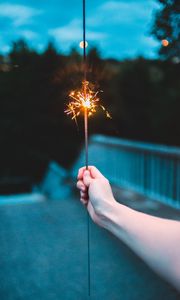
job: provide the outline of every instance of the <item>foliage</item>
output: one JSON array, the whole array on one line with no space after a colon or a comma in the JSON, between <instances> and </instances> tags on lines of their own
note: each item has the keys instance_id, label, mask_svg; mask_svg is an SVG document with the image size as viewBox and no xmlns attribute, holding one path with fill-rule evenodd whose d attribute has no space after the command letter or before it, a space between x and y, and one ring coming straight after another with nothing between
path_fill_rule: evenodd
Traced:
<instances>
[{"instance_id":1,"label":"foliage","mask_svg":"<svg viewBox=\"0 0 180 300\"><path fill-rule=\"evenodd\" d=\"M159 53L161 57L162 55L162 58L169 59L173 59L176 61L180 61L180 5L179 0L157 0L159 1L161 5L161 9L157 11L155 18L155 21L152 29L152 33L157 39L161 41L166 40L170 43L165 48L162 44Z\"/></svg>"},{"instance_id":2,"label":"foliage","mask_svg":"<svg viewBox=\"0 0 180 300\"><path fill-rule=\"evenodd\" d=\"M68 56L57 53L53 44L49 44L45 52L40 55L28 47L24 41L19 41L14 44L8 60L4 58L5 63L9 68L0 68L0 122L1 152L0 159L1 167L0 176L8 176L12 175L29 176L36 181L40 179L48 162L53 159L65 167L70 167L75 159L83 141L83 119L79 119L78 126L68 117L64 114L65 106L68 102L68 94L71 89L76 88L81 84L82 76L82 58L74 48ZM146 141L176 145L180 144L180 124L178 112L180 111L179 72L179 66L169 61L147 60L141 58L131 61L102 60L97 49L90 49L88 57L89 63L88 78L95 84L95 88L104 90L100 95L103 103L113 116L112 120L105 119L103 114L98 113L90 120L90 133L100 133L112 135L117 135L121 137Z\"/></svg>"}]
</instances>

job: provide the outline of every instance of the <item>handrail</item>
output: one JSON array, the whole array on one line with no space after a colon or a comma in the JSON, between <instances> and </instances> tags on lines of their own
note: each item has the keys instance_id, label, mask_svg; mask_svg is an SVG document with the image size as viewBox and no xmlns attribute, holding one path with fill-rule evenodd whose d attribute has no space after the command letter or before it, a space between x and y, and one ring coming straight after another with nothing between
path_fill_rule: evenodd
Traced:
<instances>
[{"instance_id":1,"label":"handrail","mask_svg":"<svg viewBox=\"0 0 180 300\"><path fill-rule=\"evenodd\" d=\"M96 165L108 178L112 183L112 184L133 190L153 199L158 200L176 208L180 208L180 148L176 147L131 141L118 138L99 135L95 135L90 138L89 145L89 165ZM82 151L74 167L73 172L75 174L80 166L84 165L84 151Z\"/></svg>"},{"instance_id":2,"label":"handrail","mask_svg":"<svg viewBox=\"0 0 180 300\"><path fill-rule=\"evenodd\" d=\"M168 145L154 144L148 143L135 141L122 139L120 138L113 137L100 135L95 135L91 137L90 142L91 143L97 143L102 144L108 147L119 147L132 150L137 150L137 151L141 150L145 152L150 152L162 155L170 156L180 158L180 148L178 147L166 146Z\"/></svg>"}]
</instances>

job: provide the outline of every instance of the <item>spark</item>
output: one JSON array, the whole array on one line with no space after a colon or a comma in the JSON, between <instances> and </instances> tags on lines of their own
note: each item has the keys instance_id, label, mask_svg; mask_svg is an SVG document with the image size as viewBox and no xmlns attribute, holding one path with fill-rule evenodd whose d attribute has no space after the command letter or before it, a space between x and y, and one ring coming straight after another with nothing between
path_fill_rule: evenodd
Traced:
<instances>
[{"instance_id":1,"label":"spark","mask_svg":"<svg viewBox=\"0 0 180 300\"><path fill-rule=\"evenodd\" d=\"M100 100L98 96L99 92L100 91L95 91L89 87L89 81L84 80L82 83L82 86L80 90L75 90L70 92L69 96L72 100L67 104L67 108L65 111L66 115L71 115L72 119L75 119L75 122L78 116L86 110L87 110L87 114L89 118L91 116L95 113L96 113L98 108L101 108L104 112L107 118L113 119L112 118L110 114L107 110L106 110L104 106L99 103Z\"/></svg>"}]
</instances>

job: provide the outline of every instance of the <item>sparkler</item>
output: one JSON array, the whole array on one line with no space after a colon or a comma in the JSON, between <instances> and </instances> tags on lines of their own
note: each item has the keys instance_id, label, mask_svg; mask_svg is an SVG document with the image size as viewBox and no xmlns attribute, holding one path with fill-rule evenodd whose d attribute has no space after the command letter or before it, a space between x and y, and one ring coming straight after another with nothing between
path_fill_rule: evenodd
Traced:
<instances>
[{"instance_id":1,"label":"sparkler","mask_svg":"<svg viewBox=\"0 0 180 300\"><path fill-rule=\"evenodd\" d=\"M85 13L85 0L81 0L83 1L83 40L80 44L80 47L83 48L83 56L84 76L84 80L83 78L81 89L72 91L70 92L69 96L71 99L67 106L67 108L65 111L66 114L71 116L71 117L77 124L77 118L80 114L84 114L84 126L85 146L85 162L86 170L88 170L88 117L89 117L96 113L98 108L101 108L104 112L107 118L111 118L111 116L104 106L100 104L100 100L98 96L99 92L94 90L87 79L87 73L86 50L87 44L86 40ZM88 258L88 291L90 297L90 238L90 234L89 215L87 215L87 226Z\"/></svg>"},{"instance_id":2,"label":"sparkler","mask_svg":"<svg viewBox=\"0 0 180 300\"><path fill-rule=\"evenodd\" d=\"M82 86L80 90L75 90L70 92L69 97L72 99L67 106L67 108L65 111L66 114L72 116L70 117L76 121L76 119L81 113L84 114L84 118L85 138L85 149L86 157L85 161L86 169L88 169L88 117L92 116L95 112L96 113L98 108L101 108L104 112L107 118L111 118L111 116L104 106L99 103L100 100L98 96L99 92L100 91L94 91L91 87L90 89L90 84L88 80L83 80L82 82Z\"/></svg>"}]
</instances>

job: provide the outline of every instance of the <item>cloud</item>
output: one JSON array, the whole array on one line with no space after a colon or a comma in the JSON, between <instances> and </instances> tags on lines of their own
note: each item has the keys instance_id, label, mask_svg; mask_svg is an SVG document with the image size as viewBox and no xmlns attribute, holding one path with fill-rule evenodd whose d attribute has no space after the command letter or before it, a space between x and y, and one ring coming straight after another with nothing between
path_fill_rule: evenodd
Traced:
<instances>
[{"instance_id":1,"label":"cloud","mask_svg":"<svg viewBox=\"0 0 180 300\"><path fill-rule=\"evenodd\" d=\"M22 5L20 5L4 3L5 4L0 4L0 17L6 17L12 20L14 26L18 27L19 26L26 24L31 23L33 17L38 15L42 13L42 11L34 8Z\"/></svg>"},{"instance_id":2,"label":"cloud","mask_svg":"<svg viewBox=\"0 0 180 300\"><path fill-rule=\"evenodd\" d=\"M54 38L54 39L62 41L69 41L80 40L82 35L82 29L80 26L80 21L75 19L68 24L64 26L60 27L58 27L51 29L48 30L48 34Z\"/></svg>"},{"instance_id":3,"label":"cloud","mask_svg":"<svg viewBox=\"0 0 180 300\"><path fill-rule=\"evenodd\" d=\"M62 42L60 41L69 42L73 42L78 41L78 42L82 40L82 21L78 19L74 19L68 24L66 26L54 28L49 30L48 33L51 36L56 40ZM106 39L107 35L104 33L99 31L95 31L88 29L86 34L87 40L88 41L92 40L96 41L100 39Z\"/></svg>"},{"instance_id":4,"label":"cloud","mask_svg":"<svg viewBox=\"0 0 180 300\"><path fill-rule=\"evenodd\" d=\"M102 42L102 49L106 49L106 56L123 57L129 57L136 56L140 54L149 57L155 56L155 52L152 52L157 48L157 43L154 38L147 36L149 32L151 25L151 21L153 12L161 7L153 0L146 1L136 0L138 1L132 0L127 1L123 0L115 1L105 1L100 5L97 8L94 14L89 16L87 19L87 27L91 27L95 31L102 26L104 31L108 34L109 39ZM117 46L110 48L110 41Z\"/></svg>"},{"instance_id":5,"label":"cloud","mask_svg":"<svg viewBox=\"0 0 180 300\"><path fill-rule=\"evenodd\" d=\"M108 1L99 6L95 15L89 18L88 19L87 23L92 26L96 26L102 24L102 22L105 24L125 24L125 25L133 22L137 22L149 20L150 15L151 16L153 9L156 9L160 7L155 1L151 0L149 1Z\"/></svg>"},{"instance_id":6,"label":"cloud","mask_svg":"<svg viewBox=\"0 0 180 300\"><path fill-rule=\"evenodd\" d=\"M36 32L29 30L21 30L17 32L19 36L20 36L28 40L33 40L38 38L38 34Z\"/></svg>"},{"instance_id":7,"label":"cloud","mask_svg":"<svg viewBox=\"0 0 180 300\"><path fill-rule=\"evenodd\" d=\"M157 4L157 0L101 0L99 1L92 1L92 5L87 10L87 17L86 36L90 46L98 46L103 56L108 57L113 56L118 58L135 56L140 53L147 56L152 56L153 51L156 51L156 41L148 35L151 25L151 21L153 12L161 7ZM72 7L72 9L67 11L67 3L61 0L54 0L54 5L49 1L39 1L29 0L25 1L19 0L0 0L0 22L1 34L0 39L4 39L0 44L4 46L4 51L6 51L7 47L12 41L22 37L26 39L31 46L42 52L49 39L54 40L57 47L66 52L73 46L78 46L82 38L82 13L79 4ZM15 4L16 3L27 3L25 5Z\"/></svg>"},{"instance_id":8,"label":"cloud","mask_svg":"<svg viewBox=\"0 0 180 300\"><path fill-rule=\"evenodd\" d=\"M141 44L145 46L152 47L154 48L159 46L159 41L155 40L154 38L149 36L150 37L144 36L142 36L139 40Z\"/></svg>"},{"instance_id":9,"label":"cloud","mask_svg":"<svg viewBox=\"0 0 180 300\"><path fill-rule=\"evenodd\" d=\"M142 17L144 17L148 14L147 13L151 12L152 8L154 8L156 9L160 7L154 0L144 1L135 1L131 0L133 1L108 1L101 5L100 9L104 11L115 11L119 13L124 12L128 12L129 14L138 15Z\"/></svg>"}]
</instances>

